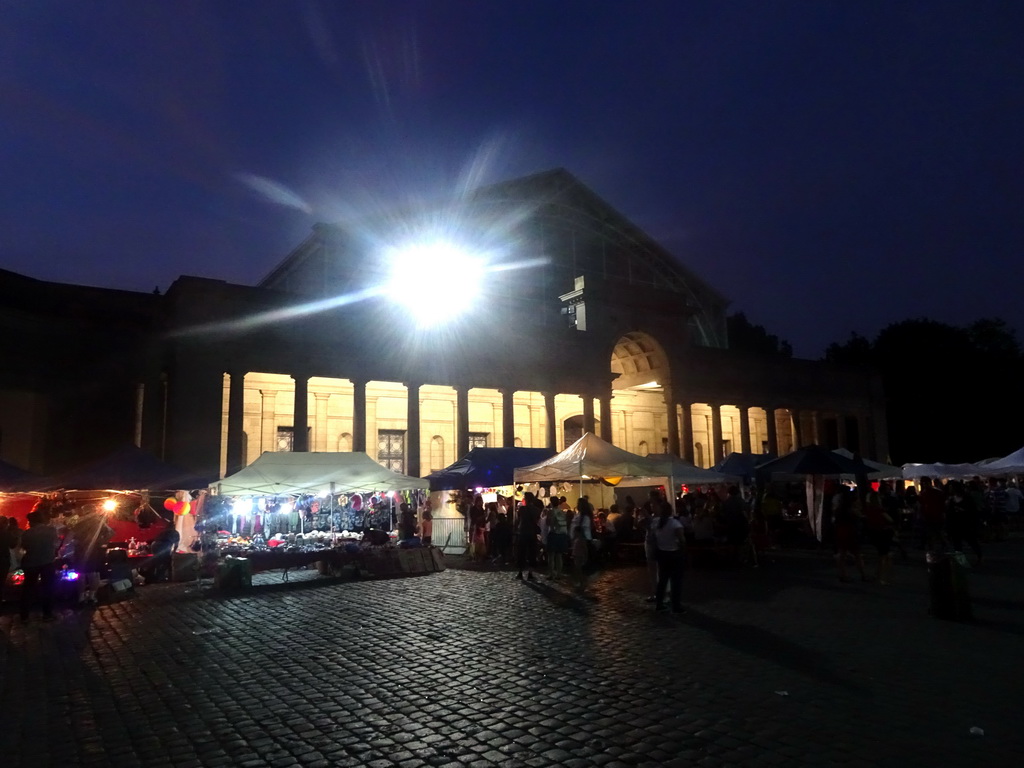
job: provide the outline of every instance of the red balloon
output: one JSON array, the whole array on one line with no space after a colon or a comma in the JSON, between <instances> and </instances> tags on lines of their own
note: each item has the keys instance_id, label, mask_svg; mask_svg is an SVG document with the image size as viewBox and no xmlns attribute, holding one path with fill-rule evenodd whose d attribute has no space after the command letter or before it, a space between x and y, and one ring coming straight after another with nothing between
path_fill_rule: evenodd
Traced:
<instances>
[{"instance_id":1,"label":"red balloon","mask_svg":"<svg viewBox=\"0 0 1024 768\"><path fill-rule=\"evenodd\" d=\"M165 509L170 511L174 511L176 506L178 503L177 499L170 497L165 500L164 505Z\"/></svg>"}]
</instances>

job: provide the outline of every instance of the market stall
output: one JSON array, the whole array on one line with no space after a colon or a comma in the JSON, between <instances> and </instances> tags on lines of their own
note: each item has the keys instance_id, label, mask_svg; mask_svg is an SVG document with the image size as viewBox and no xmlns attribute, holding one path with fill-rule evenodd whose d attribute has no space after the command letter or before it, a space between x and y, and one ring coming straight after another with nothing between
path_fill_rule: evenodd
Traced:
<instances>
[{"instance_id":1,"label":"market stall","mask_svg":"<svg viewBox=\"0 0 1024 768\"><path fill-rule=\"evenodd\" d=\"M666 466L662 463L629 452L615 446L590 433L585 433L580 439L555 456L533 465L517 468L514 473L516 482L532 483L567 482L576 484L578 494L591 496L590 501L596 507L609 506L615 501L611 488L625 479L664 477Z\"/></svg>"},{"instance_id":2,"label":"market stall","mask_svg":"<svg viewBox=\"0 0 1024 768\"><path fill-rule=\"evenodd\" d=\"M286 576L289 570L314 565L323 573L337 573L347 567L376 574L424 572L441 569L442 563L429 549L414 553L399 549L420 549L417 538L397 542L395 531L403 501L414 510L423 503L429 482L390 471L363 453L341 452L266 452L249 466L209 486L214 494L200 523L205 561L216 561L218 578L227 583L246 583L253 572L281 570Z\"/></svg>"},{"instance_id":3,"label":"market stall","mask_svg":"<svg viewBox=\"0 0 1024 768\"><path fill-rule=\"evenodd\" d=\"M425 479L430 483L430 502L433 518L433 543L448 552L462 552L468 544L466 537L469 525L459 508L468 506L473 495L480 495L485 503L516 497L517 493L514 477L515 468L549 459L555 452L545 448L510 447L506 448L474 448L453 464L427 475Z\"/></svg>"}]
</instances>

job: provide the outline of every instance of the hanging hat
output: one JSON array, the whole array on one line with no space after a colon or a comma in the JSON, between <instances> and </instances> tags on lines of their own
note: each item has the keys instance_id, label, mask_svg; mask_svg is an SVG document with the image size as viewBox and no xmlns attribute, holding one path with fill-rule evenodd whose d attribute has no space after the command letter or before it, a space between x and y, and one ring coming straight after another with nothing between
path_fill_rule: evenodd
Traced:
<instances>
[{"instance_id":1,"label":"hanging hat","mask_svg":"<svg viewBox=\"0 0 1024 768\"><path fill-rule=\"evenodd\" d=\"M359 511L362 509L363 503L362 495L357 493L352 495L351 500L353 510Z\"/></svg>"}]
</instances>

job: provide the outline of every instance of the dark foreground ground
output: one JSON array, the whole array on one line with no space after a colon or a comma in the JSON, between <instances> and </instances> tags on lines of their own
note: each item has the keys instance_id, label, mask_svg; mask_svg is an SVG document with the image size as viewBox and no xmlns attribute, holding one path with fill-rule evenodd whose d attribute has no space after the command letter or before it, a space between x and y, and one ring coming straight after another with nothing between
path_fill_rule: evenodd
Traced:
<instances>
[{"instance_id":1,"label":"dark foreground ground","mask_svg":"<svg viewBox=\"0 0 1024 768\"><path fill-rule=\"evenodd\" d=\"M685 586L686 616L654 615L645 602L642 569L618 568L598 576L591 599L573 598L565 588L515 582L510 573L457 570L405 580L274 584L223 600L182 585L146 587L135 597L90 611L65 612L56 623L22 623L7 612L0 620L0 766L25 766L370 766L377 768L431 766L713 766L717 765L1016 766L1024 764L1024 538L989 545L986 565L969 576L977 620L967 625L929 618L923 558L895 566L893 586L838 583L830 558L812 553L781 553L759 568L689 572Z\"/></svg>"}]
</instances>

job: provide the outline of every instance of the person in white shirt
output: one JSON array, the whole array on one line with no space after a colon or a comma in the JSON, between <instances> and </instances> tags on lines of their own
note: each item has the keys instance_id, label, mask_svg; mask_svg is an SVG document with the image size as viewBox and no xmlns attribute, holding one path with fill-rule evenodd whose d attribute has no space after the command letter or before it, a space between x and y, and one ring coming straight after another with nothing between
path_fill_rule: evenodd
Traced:
<instances>
[{"instance_id":1,"label":"person in white shirt","mask_svg":"<svg viewBox=\"0 0 1024 768\"><path fill-rule=\"evenodd\" d=\"M1024 495L1020 490L1015 483L1009 482L1006 486L1006 494L1005 511L1010 520L1014 524L1021 511L1021 503L1024 499Z\"/></svg>"},{"instance_id":2,"label":"person in white shirt","mask_svg":"<svg viewBox=\"0 0 1024 768\"><path fill-rule=\"evenodd\" d=\"M657 550L658 580L655 597L655 611L666 611L667 607L664 602L666 589L671 583L671 600L673 612L678 613L686 612L681 603L681 590L683 571L685 566L684 555L685 538L683 524L673 515L670 507L665 504L659 517L652 519L651 524Z\"/></svg>"},{"instance_id":3,"label":"person in white shirt","mask_svg":"<svg viewBox=\"0 0 1024 768\"><path fill-rule=\"evenodd\" d=\"M578 592L584 593L587 585L587 577L584 571L588 564L591 556L590 550L593 537L593 509L584 495L579 501L577 507L577 513L573 518L570 527L570 537L572 544L572 553L574 573Z\"/></svg>"}]
</instances>

